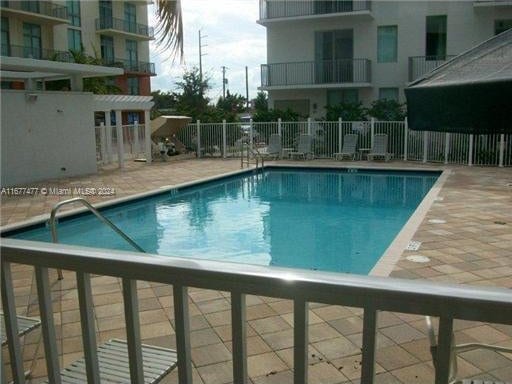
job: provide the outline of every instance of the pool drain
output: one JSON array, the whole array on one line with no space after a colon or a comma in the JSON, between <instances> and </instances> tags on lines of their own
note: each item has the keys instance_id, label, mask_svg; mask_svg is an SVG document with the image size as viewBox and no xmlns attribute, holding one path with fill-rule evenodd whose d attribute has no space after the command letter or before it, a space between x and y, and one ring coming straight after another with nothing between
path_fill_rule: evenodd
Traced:
<instances>
[{"instance_id":1,"label":"pool drain","mask_svg":"<svg viewBox=\"0 0 512 384\"><path fill-rule=\"evenodd\" d=\"M413 251L417 251L420 247L422 243L419 241L410 241L406 247L405 250Z\"/></svg>"}]
</instances>

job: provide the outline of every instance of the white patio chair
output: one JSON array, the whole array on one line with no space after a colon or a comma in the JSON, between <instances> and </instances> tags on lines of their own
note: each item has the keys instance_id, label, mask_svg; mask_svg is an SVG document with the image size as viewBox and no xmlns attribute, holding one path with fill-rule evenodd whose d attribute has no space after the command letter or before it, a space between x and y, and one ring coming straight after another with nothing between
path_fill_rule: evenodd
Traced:
<instances>
[{"instance_id":1,"label":"white patio chair","mask_svg":"<svg viewBox=\"0 0 512 384\"><path fill-rule=\"evenodd\" d=\"M376 157L382 157L385 161L389 161L393 155L387 151L388 146L388 134L376 134L374 137L374 142L371 150L367 156L368 160L372 161Z\"/></svg>"},{"instance_id":2,"label":"white patio chair","mask_svg":"<svg viewBox=\"0 0 512 384\"><path fill-rule=\"evenodd\" d=\"M334 156L335 160L342 160L345 156L349 157L353 160L354 160L356 156L356 152L358 137L358 135L354 134L346 134L343 139L343 146L341 152L338 153L334 153Z\"/></svg>"},{"instance_id":3,"label":"white patio chair","mask_svg":"<svg viewBox=\"0 0 512 384\"><path fill-rule=\"evenodd\" d=\"M282 156L282 152L281 136L278 134L272 134L269 139L269 144L267 148L263 151L259 152L263 158L274 158L276 159Z\"/></svg>"},{"instance_id":4,"label":"white patio chair","mask_svg":"<svg viewBox=\"0 0 512 384\"><path fill-rule=\"evenodd\" d=\"M299 142L298 144L297 151L289 152L289 155L292 159L297 156L301 157L305 160L309 158L313 159L312 144L312 136L307 134L301 134L299 138Z\"/></svg>"}]
</instances>

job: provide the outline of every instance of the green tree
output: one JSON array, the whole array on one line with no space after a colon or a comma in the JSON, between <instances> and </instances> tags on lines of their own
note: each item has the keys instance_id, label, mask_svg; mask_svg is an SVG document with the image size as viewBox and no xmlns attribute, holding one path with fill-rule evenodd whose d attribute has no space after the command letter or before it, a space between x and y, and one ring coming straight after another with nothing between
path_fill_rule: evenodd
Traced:
<instances>
[{"instance_id":1,"label":"green tree","mask_svg":"<svg viewBox=\"0 0 512 384\"><path fill-rule=\"evenodd\" d=\"M254 107L256 112L264 112L268 111L268 98L266 93L262 91L258 92L258 93L256 98Z\"/></svg>"},{"instance_id":2,"label":"green tree","mask_svg":"<svg viewBox=\"0 0 512 384\"><path fill-rule=\"evenodd\" d=\"M181 81L177 82L178 91L173 94L176 102L175 107L178 114L189 116L194 120L200 119L208 111L209 98L205 96L208 89L210 89L209 78L204 76L202 79L197 66L188 71L185 72Z\"/></svg>"},{"instance_id":3,"label":"green tree","mask_svg":"<svg viewBox=\"0 0 512 384\"><path fill-rule=\"evenodd\" d=\"M373 102L368 110L368 114L378 120L383 121L403 121L406 115L405 108L405 104L401 104L394 100L384 99L380 99Z\"/></svg>"},{"instance_id":4,"label":"green tree","mask_svg":"<svg viewBox=\"0 0 512 384\"><path fill-rule=\"evenodd\" d=\"M244 111L246 106L246 98L241 95L236 93L232 95L228 90L225 98L221 97L217 100L217 108L228 113L240 113Z\"/></svg>"},{"instance_id":5,"label":"green tree","mask_svg":"<svg viewBox=\"0 0 512 384\"><path fill-rule=\"evenodd\" d=\"M334 121L341 117L345 121L367 121L367 110L363 106L361 102L344 102L336 105L330 106L326 106L325 108L327 112L326 115L326 120L330 121Z\"/></svg>"}]
</instances>

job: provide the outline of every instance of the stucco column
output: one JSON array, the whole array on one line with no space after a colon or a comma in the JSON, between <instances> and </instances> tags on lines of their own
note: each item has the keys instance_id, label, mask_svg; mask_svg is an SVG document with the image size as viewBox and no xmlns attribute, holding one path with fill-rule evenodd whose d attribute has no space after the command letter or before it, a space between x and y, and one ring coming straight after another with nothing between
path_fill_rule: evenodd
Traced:
<instances>
[{"instance_id":1,"label":"stucco column","mask_svg":"<svg viewBox=\"0 0 512 384\"><path fill-rule=\"evenodd\" d=\"M110 110L106 110L105 112L104 110L105 118L105 126L106 146L107 154L106 158L108 164L112 163L113 159L112 152L112 137L111 116L111 112Z\"/></svg>"},{"instance_id":2,"label":"stucco column","mask_svg":"<svg viewBox=\"0 0 512 384\"><path fill-rule=\"evenodd\" d=\"M145 150L146 164L150 164L152 161L152 154L151 127L150 110L144 110L144 122L145 136L144 134L145 140Z\"/></svg>"},{"instance_id":3,"label":"stucco column","mask_svg":"<svg viewBox=\"0 0 512 384\"><path fill-rule=\"evenodd\" d=\"M83 78L81 75L77 74L71 76L71 80L70 83L71 87L71 91L74 91L79 92L83 91Z\"/></svg>"},{"instance_id":4,"label":"stucco column","mask_svg":"<svg viewBox=\"0 0 512 384\"><path fill-rule=\"evenodd\" d=\"M124 168L124 138L122 124L122 111L120 110L115 110L116 122L116 136L117 148L118 160L119 168Z\"/></svg>"}]
</instances>

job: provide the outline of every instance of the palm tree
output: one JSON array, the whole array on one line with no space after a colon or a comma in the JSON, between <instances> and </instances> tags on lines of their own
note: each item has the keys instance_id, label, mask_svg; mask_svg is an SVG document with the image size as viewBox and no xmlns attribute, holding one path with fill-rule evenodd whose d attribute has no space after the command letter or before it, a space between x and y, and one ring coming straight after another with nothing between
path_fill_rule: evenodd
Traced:
<instances>
[{"instance_id":1,"label":"palm tree","mask_svg":"<svg viewBox=\"0 0 512 384\"><path fill-rule=\"evenodd\" d=\"M156 27L157 41L163 51L169 50L174 58L178 56L182 61L183 55L183 25L181 7L181 0L156 0L155 3L156 11L156 15L158 19L158 26Z\"/></svg>"}]
</instances>

